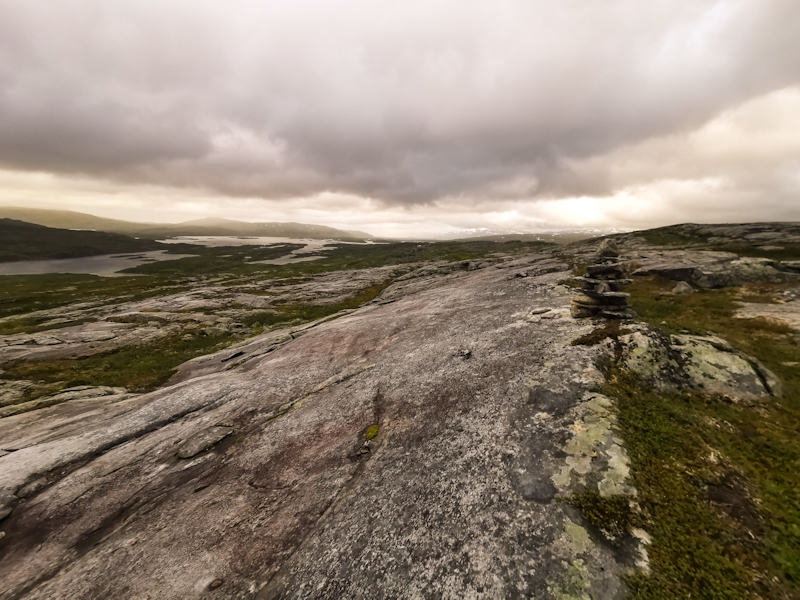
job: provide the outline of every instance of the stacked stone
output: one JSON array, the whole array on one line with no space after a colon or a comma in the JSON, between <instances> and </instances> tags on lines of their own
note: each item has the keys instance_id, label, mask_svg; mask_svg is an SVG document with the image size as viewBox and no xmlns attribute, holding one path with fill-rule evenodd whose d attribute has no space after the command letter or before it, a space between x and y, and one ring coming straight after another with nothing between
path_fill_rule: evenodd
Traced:
<instances>
[{"instance_id":1,"label":"stacked stone","mask_svg":"<svg viewBox=\"0 0 800 600\"><path fill-rule=\"evenodd\" d=\"M586 267L586 275L580 278L584 284L580 294L571 300L571 313L574 318L583 318L595 316L611 319L631 319L636 317L636 313L629 307L628 300L630 295L620 290L624 286L629 284L633 281L625 278L625 274L619 266L619 252L615 244L609 240L604 240L599 249L595 264Z\"/></svg>"}]
</instances>

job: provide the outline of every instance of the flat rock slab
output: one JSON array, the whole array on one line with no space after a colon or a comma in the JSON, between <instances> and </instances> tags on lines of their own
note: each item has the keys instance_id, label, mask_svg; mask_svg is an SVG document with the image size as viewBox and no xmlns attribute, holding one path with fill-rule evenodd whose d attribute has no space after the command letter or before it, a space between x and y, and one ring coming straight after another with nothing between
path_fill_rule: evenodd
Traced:
<instances>
[{"instance_id":1,"label":"flat rock slab","mask_svg":"<svg viewBox=\"0 0 800 600\"><path fill-rule=\"evenodd\" d=\"M744 319L763 318L786 325L800 332L800 302L796 300L792 302L775 304L753 303L742 303L736 313L734 317Z\"/></svg>"},{"instance_id":2,"label":"flat rock slab","mask_svg":"<svg viewBox=\"0 0 800 600\"><path fill-rule=\"evenodd\" d=\"M763 258L739 257L735 254L726 252L672 250L660 250L653 252L649 252L647 257L638 258L639 267L632 275L655 275L677 281L683 281L705 289L741 285L753 282L776 282L795 281L798 277L798 273L784 270L779 261Z\"/></svg>"},{"instance_id":3,"label":"flat rock slab","mask_svg":"<svg viewBox=\"0 0 800 600\"><path fill-rule=\"evenodd\" d=\"M569 592L599 600L624 597L622 575L642 553L619 551L604 542L559 495L588 488L625 492L625 457L610 425L606 402L591 393L602 381L593 364L602 348L570 345L594 325L567 317L572 290L558 284L567 274L557 261L531 256L524 265L530 276L510 279L505 268L460 269L402 281L385 290L386 303L368 305L275 345L274 334L239 367L230 350L184 372L185 380L151 393L108 404L94 397L0 420L0 439L13 439L14 451L0 458L0 489L12 511L0 524L0 578L3 597L53 600L79 598L333 598L556 598ZM174 455L190 444L208 450L181 461ZM364 453L365 439L372 426L380 427ZM547 306L549 319L529 312ZM603 458L586 462L587 449Z\"/></svg>"},{"instance_id":4,"label":"flat rock slab","mask_svg":"<svg viewBox=\"0 0 800 600\"><path fill-rule=\"evenodd\" d=\"M55 394L38 399L18 404L14 404L0 408L0 418L6 418L10 416L58 404L80 400L102 397L107 397L106 402L112 396L116 401L129 396L125 388L105 386L80 386L65 389Z\"/></svg>"},{"instance_id":5,"label":"flat rock slab","mask_svg":"<svg viewBox=\"0 0 800 600\"><path fill-rule=\"evenodd\" d=\"M590 265L586 267L587 276L591 277L601 275L610 275L617 276L621 273L624 265L615 263L613 264L606 264Z\"/></svg>"},{"instance_id":6,"label":"flat rock slab","mask_svg":"<svg viewBox=\"0 0 800 600\"><path fill-rule=\"evenodd\" d=\"M630 298L630 294L626 292L612 291L597 291L589 289L581 289L580 293L593 298L604 300L616 300L620 302L626 302Z\"/></svg>"}]
</instances>

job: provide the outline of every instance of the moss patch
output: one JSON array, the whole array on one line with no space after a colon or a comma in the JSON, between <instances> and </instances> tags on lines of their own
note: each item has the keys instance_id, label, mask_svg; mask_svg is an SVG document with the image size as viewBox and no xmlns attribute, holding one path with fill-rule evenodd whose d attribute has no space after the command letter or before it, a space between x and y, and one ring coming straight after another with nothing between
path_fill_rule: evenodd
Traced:
<instances>
[{"instance_id":1,"label":"moss patch","mask_svg":"<svg viewBox=\"0 0 800 600\"><path fill-rule=\"evenodd\" d=\"M571 345L595 346L607 339L616 339L621 335L625 335L633 331L621 327L619 321L610 321L601 326L589 333L572 340Z\"/></svg>"},{"instance_id":2,"label":"moss patch","mask_svg":"<svg viewBox=\"0 0 800 600\"><path fill-rule=\"evenodd\" d=\"M136 347L132 347L79 359L43 360L19 362L3 365L2 379L25 379L44 382L52 385L46 389L52 393L54 384L63 388L81 385L101 385L127 388L131 391L142 392L149 391L166 382L177 366L194 357L224 348L232 339L226 336L196 336L186 341L181 334L164 338L155 343ZM31 400L43 393L22 397L21 402Z\"/></svg>"},{"instance_id":3,"label":"moss patch","mask_svg":"<svg viewBox=\"0 0 800 600\"><path fill-rule=\"evenodd\" d=\"M597 528L615 545L619 545L625 536L629 534L633 528L644 526L644 521L641 515L635 512L632 507L633 497L628 495L619 495L607 497L602 496L592 489L587 491L573 493L562 501L580 509L584 518Z\"/></svg>"}]
</instances>

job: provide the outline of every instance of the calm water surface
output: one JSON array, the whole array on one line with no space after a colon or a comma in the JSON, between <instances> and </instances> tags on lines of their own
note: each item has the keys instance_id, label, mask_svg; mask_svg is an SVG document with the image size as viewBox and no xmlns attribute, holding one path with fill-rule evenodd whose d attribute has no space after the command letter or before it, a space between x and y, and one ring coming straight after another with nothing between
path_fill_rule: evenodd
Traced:
<instances>
[{"instance_id":1,"label":"calm water surface","mask_svg":"<svg viewBox=\"0 0 800 600\"><path fill-rule=\"evenodd\" d=\"M152 251L133 253L103 255L79 258L25 261L0 263L0 275L20 275L58 273L91 274L102 276L122 276L129 275L119 272L149 262L179 259L195 255L187 254L168 254L163 250ZM286 244L304 244L304 247L290 252L280 258L260 261L252 261L252 264L260 264L283 265L322 259L322 255L307 256L302 255L327 251L331 245L350 244L367 245L375 242L344 242L333 240L301 239L276 237L220 236L182 236L158 241L165 244L174 244L181 243L216 247L252 245L257 246L272 246Z\"/></svg>"},{"instance_id":2,"label":"calm water surface","mask_svg":"<svg viewBox=\"0 0 800 600\"><path fill-rule=\"evenodd\" d=\"M0 263L0 275L21 275L58 273L91 274L102 276L124 276L130 274L123 274L118 271L154 261L173 260L193 256L188 254L168 254L163 250L107 255L65 259L41 260Z\"/></svg>"},{"instance_id":3,"label":"calm water surface","mask_svg":"<svg viewBox=\"0 0 800 600\"><path fill-rule=\"evenodd\" d=\"M284 244L305 244L304 247L290 252L280 258L260 261L253 261L249 264L285 265L316 260L324 257L318 255L314 256L301 256L306 254L323 252L332 249L328 247L343 244L368 245L375 243L370 241L364 242L345 242L328 239L316 239L273 237L223 236L182 236L163 240L157 240L161 243L179 243L194 244L215 247L252 245L257 246L272 246Z\"/></svg>"}]
</instances>

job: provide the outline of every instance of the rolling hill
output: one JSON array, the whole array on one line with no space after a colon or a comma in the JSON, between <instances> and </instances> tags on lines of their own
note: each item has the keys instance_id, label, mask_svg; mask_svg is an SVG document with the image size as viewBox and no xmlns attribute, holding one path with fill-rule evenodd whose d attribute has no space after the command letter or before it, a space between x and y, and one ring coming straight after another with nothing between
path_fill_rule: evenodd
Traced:
<instances>
[{"instance_id":1,"label":"rolling hill","mask_svg":"<svg viewBox=\"0 0 800 600\"><path fill-rule=\"evenodd\" d=\"M146 251L166 247L151 240L137 239L123 234L94 231L78 231L47 227L6 218L0 218L0 262L27 260L73 258L96 255Z\"/></svg>"},{"instance_id":2,"label":"rolling hill","mask_svg":"<svg viewBox=\"0 0 800 600\"><path fill-rule=\"evenodd\" d=\"M325 226L296 223L276 223L270 222L254 223L218 218L208 218L172 224L168 223L140 223L100 217L80 212L0 206L0 218L13 219L47 227L102 231L152 239L181 236L256 236L347 240L358 241L374 239L370 234L358 231L347 231Z\"/></svg>"}]
</instances>

